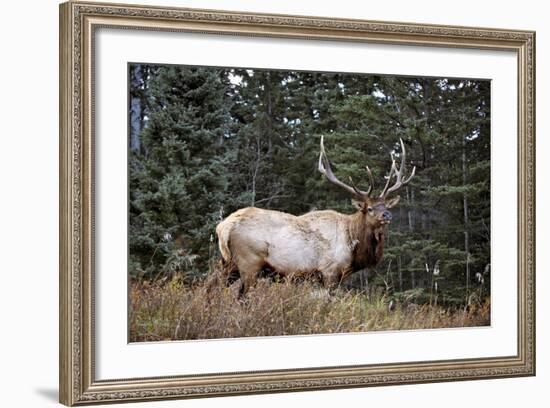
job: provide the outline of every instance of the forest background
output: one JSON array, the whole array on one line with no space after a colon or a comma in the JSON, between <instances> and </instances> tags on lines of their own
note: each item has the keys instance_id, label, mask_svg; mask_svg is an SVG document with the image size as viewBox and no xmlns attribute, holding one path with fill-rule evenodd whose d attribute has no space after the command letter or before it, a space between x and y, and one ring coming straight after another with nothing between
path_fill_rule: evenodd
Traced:
<instances>
[{"instance_id":1,"label":"forest background","mask_svg":"<svg viewBox=\"0 0 550 408\"><path fill-rule=\"evenodd\" d=\"M378 192L384 184L391 165L390 153L400 158L399 138L403 139L407 150L407 167L417 166L416 176L402 193L402 200L393 211L394 218L386 236L384 260L374 271L361 271L353 276L346 287L364 289L367 284L382 287L394 297L421 304L431 302L436 292L439 303L451 307L461 307L488 299L490 293L490 80L401 77L347 73L330 73L229 68L129 64L129 276L135 282L157 282L175 278L187 285L195 284L212 274L219 259L214 229L217 223L236 209L248 206L274 209L297 215L316 209L331 209L351 214L353 210L348 196L325 180L317 170L320 136L324 135L326 148L336 174L342 181L351 178L360 186L367 181L365 166L372 168Z\"/></svg>"}]
</instances>

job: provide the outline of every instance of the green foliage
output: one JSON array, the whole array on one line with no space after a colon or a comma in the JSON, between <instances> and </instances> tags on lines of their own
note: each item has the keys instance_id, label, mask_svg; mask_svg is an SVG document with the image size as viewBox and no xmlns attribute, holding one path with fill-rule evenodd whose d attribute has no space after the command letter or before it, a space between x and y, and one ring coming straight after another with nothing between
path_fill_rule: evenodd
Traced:
<instances>
[{"instance_id":1,"label":"green foliage","mask_svg":"<svg viewBox=\"0 0 550 408\"><path fill-rule=\"evenodd\" d=\"M142 65L138 72L146 73L139 90L140 98L145 101L143 130L138 136L141 150L130 153L130 230L130 275L152 279L175 273L193 280L207 273L216 257L215 227L219 220L239 208L249 206L276 209L298 215L314 209L331 209L349 213L353 211L348 196L323 178L317 170L319 140L322 134L336 175L345 182L351 177L360 187L368 182L364 165L372 169L378 193L382 188L391 165L391 152L399 159L402 153L398 138L403 139L407 149L407 168L417 167L417 174L409 186L401 191L402 200L393 211L393 221L387 232L384 258L371 281L397 293L420 292L422 301L437 295L440 302L468 304L474 294L488 295L490 279L490 82L464 79L397 77L369 75Z\"/></svg>"},{"instance_id":2,"label":"green foliage","mask_svg":"<svg viewBox=\"0 0 550 408\"><path fill-rule=\"evenodd\" d=\"M207 272L208 253L210 245L210 236L220 217L220 209L226 200L229 181L225 166L226 159L222 146L225 135L225 126L229 119L229 100L226 96L227 83L223 71L200 68L159 67L150 81L146 125L140 136L144 153L130 155L130 255L132 260L130 272L133 276L147 276L153 278L155 274L168 271L185 270L187 274L196 275Z\"/></svg>"}]
</instances>

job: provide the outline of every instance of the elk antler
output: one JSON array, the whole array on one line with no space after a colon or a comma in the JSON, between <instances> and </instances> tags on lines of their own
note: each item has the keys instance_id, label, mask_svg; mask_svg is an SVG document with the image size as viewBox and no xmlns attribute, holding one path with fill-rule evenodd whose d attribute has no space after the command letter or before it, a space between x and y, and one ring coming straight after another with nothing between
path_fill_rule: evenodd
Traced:
<instances>
[{"instance_id":1,"label":"elk antler","mask_svg":"<svg viewBox=\"0 0 550 408\"><path fill-rule=\"evenodd\" d=\"M329 181L338 186L342 188L351 194L356 198L363 201L370 196L373 188L373 177L371 172L367 165L366 167L369 177L370 183L369 187L367 191L363 191L357 188L353 182L350 176L350 179L352 186L346 184L337 179L333 172L331 168L330 162L326 154L324 146L324 139L321 135L319 163L318 169Z\"/></svg>"},{"instance_id":2,"label":"elk antler","mask_svg":"<svg viewBox=\"0 0 550 408\"><path fill-rule=\"evenodd\" d=\"M416 169L415 165L409 177L405 181L403 178L405 168L406 156L406 150L402 139L400 137L400 141L402 152L402 156L399 170L397 170L396 161L391 153L392 163L390 171L387 182L381 194L380 193L380 198L384 198L389 194L398 190L409 183L414 176ZM388 188L392 177L395 173L396 180L395 183L392 187Z\"/></svg>"}]
</instances>

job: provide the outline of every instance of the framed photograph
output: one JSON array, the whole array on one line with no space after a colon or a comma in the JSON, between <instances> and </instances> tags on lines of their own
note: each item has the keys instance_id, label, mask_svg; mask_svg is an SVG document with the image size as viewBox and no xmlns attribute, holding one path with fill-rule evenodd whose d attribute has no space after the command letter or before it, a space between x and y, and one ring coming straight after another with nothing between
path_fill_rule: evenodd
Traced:
<instances>
[{"instance_id":1,"label":"framed photograph","mask_svg":"<svg viewBox=\"0 0 550 408\"><path fill-rule=\"evenodd\" d=\"M60 402L71 405L525 376L535 375L535 32L142 6L70 2L60 5Z\"/></svg>"}]
</instances>

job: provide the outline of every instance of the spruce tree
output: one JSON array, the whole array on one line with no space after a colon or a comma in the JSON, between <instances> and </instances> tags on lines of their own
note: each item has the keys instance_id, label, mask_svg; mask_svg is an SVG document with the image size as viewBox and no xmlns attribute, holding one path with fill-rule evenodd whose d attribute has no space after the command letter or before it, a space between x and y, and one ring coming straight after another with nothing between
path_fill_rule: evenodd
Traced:
<instances>
[{"instance_id":1,"label":"spruce tree","mask_svg":"<svg viewBox=\"0 0 550 408\"><path fill-rule=\"evenodd\" d=\"M224 70L205 68L162 66L149 84L147 124L141 135L143 154L133 152L130 163L130 251L131 257L130 272L135 275L144 274L151 277L164 273L181 272L191 276L208 273L207 264L212 247L211 239L216 224L220 218L220 209L224 202L228 183L228 179L225 167L224 139L229 120L229 102L226 95L227 82Z\"/></svg>"}]
</instances>

